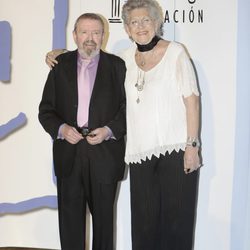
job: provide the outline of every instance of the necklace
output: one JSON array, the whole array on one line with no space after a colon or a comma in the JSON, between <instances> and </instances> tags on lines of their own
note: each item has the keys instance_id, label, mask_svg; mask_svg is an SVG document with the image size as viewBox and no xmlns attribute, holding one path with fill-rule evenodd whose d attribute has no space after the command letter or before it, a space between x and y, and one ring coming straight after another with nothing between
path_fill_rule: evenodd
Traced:
<instances>
[{"instance_id":1,"label":"necklace","mask_svg":"<svg viewBox=\"0 0 250 250\"><path fill-rule=\"evenodd\" d=\"M139 66L144 67L146 65L146 61L142 54L137 51L136 53L137 61Z\"/></svg>"},{"instance_id":2,"label":"necklace","mask_svg":"<svg viewBox=\"0 0 250 250\"><path fill-rule=\"evenodd\" d=\"M147 64L147 60L148 62L154 58L154 49L150 50L152 51L147 52L146 51L147 55L143 55L143 53L139 53L137 50L136 55L138 61L138 65L142 67L143 67ZM145 57L146 56L148 57Z\"/></svg>"},{"instance_id":3,"label":"necklace","mask_svg":"<svg viewBox=\"0 0 250 250\"><path fill-rule=\"evenodd\" d=\"M155 48L157 43L152 43L155 45L149 50L145 50L143 51L139 49L139 46L138 48L135 54L135 55L137 58L137 62L139 66L143 68L147 64L151 62L154 58ZM158 37L155 36L153 39ZM149 45L147 44L148 45L143 45L145 46ZM158 39L157 42L159 41Z\"/></svg>"},{"instance_id":4,"label":"necklace","mask_svg":"<svg viewBox=\"0 0 250 250\"><path fill-rule=\"evenodd\" d=\"M136 82L135 86L137 90L137 99L136 101L138 105L140 102L139 91L140 93L143 89L145 84L145 71L143 71L138 68L137 78L137 82Z\"/></svg>"},{"instance_id":5,"label":"necklace","mask_svg":"<svg viewBox=\"0 0 250 250\"><path fill-rule=\"evenodd\" d=\"M137 99L136 101L138 105L140 102L140 92L143 91L145 83L145 71L140 70L140 69L138 66L137 81L135 85L135 86L137 90ZM154 36L151 41L147 44L143 45L136 43L137 44L137 48L139 52L143 52L152 51L152 57L154 52L153 50L161 38L157 36ZM146 65L146 61L142 54L136 53L136 56L139 56L139 64L142 68L143 67Z\"/></svg>"}]
</instances>

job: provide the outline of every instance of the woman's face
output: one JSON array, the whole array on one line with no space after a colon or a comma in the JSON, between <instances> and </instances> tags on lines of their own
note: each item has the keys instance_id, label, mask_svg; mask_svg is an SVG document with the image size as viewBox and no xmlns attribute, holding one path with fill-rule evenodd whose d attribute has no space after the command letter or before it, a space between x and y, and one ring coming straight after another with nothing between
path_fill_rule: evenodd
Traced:
<instances>
[{"instance_id":1,"label":"woman's face","mask_svg":"<svg viewBox=\"0 0 250 250\"><path fill-rule=\"evenodd\" d=\"M129 19L129 23L125 25L125 28L127 33L133 40L139 44L146 44L150 42L155 35L157 26L155 20L152 19L149 14L146 8L140 8L139 9L135 9L130 12Z\"/></svg>"}]
</instances>

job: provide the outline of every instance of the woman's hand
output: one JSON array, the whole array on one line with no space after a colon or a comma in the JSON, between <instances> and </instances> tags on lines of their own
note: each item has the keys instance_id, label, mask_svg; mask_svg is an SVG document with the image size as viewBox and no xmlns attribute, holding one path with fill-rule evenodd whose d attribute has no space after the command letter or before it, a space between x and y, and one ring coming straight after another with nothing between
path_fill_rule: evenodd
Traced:
<instances>
[{"instance_id":1,"label":"woman's hand","mask_svg":"<svg viewBox=\"0 0 250 250\"><path fill-rule=\"evenodd\" d=\"M46 63L49 67L51 70L55 65L56 64L59 62L54 58L67 51L64 49L56 49L54 50L53 50L47 53L46 56L45 61Z\"/></svg>"},{"instance_id":2,"label":"woman's hand","mask_svg":"<svg viewBox=\"0 0 250 250\"><path fill-rule=\"evenodd\" d=\"M185 150L184 157L184 172L187 174L192 172L196 170L200 167L201 167L199 153L199 147L197 147L187 146Z\"/></svg>"}]
</instances>

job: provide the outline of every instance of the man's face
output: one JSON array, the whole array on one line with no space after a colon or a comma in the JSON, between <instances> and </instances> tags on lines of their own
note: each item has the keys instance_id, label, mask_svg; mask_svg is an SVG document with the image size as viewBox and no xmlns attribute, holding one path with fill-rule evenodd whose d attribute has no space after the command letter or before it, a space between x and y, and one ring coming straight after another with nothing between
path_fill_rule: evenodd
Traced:
<instances>
[{"instance_id":1,"label":"man's face","mask_svg":"<svg viewBox=\"0 0 250 250\"><path fill-rule=\"evenodd\" d=\"M97 20L89 19L80 19L78 23L77 24L76 29L73 33L74 40L77 46L80 53L81 54L85 57L93 57L97 54L98 54L102 44L104 35L103 27L101 23Z\"/></svg>"}]
</instances>

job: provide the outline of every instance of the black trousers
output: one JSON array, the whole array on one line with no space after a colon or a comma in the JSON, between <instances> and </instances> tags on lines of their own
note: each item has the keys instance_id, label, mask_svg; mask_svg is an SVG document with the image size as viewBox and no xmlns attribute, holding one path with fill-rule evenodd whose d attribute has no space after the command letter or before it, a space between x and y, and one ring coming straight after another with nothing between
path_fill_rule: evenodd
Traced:
<instances>
[{"instance_id":1,"label":"black trousers","mask_svg":"<svg viewBox=\"0 0 250 250\"><path fill-rule=\"evenodd\" d=\"M93 250L113 250L113 209L116 192L117 183L107 184L98 183L91 169L91 163L88 157L87 148L88 146L86 141L82 140L78 146L76 160L71 174L67 177L57 179L58 201L60 238L62 250L85 250L86 218L86 204L88 204L92 217L93 232L92 247Z\"/></svg>"},{"instance_id":2,"label":"black trousers","mask_svg":"<svg viewBox=\"0 0 250 250\"><path fill-rule=\"evenodd\" d=\"M198 171L186 175L184 172L183 159L184 151L178 153L174 151L169 156L168 152L165 156L161 155L159 159L153 156L151 160L142 161L142 164L131 164L130 168L131 202L132 228L132 250L191 250L193 246L194 225L196 210L196 204Z\"/></svg>"}]
</instances>

